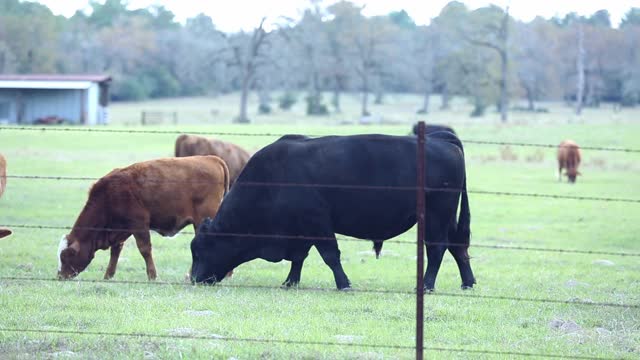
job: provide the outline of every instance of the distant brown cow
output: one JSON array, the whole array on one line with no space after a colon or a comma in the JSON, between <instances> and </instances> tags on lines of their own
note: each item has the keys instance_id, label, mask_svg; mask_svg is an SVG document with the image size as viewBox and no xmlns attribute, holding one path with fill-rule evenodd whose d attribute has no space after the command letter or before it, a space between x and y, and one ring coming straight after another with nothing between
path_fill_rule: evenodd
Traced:
<instances>
[{"instance_id":1,"label":"distant brown cow","mask_svg":"<svg viewBox=\"0 0 640 360\"><path fill-rule=\"evenodd\" d=\"M6 161L4 157L0 154L0 196L1 198L6 188ZM4 228L0 228L0 238L2 238L8 236L12 234L11 230Z\"/></svg>"},{"instance_id":2,"label":"distant brown cow","mask_svg":"<svg viewBox=\"0 0 640 360\"><path fill-rule=\"evenodd\" d=\"M221 157L226 163L229 169L230 177L230 186L233 184L250 158L250 154L242 148L235 144L215 139L210 139L194 135L187 135L183 134L176 139L175 146L175 157L181 157L199 155L215 155Z\"/></svg>"},{"instance_id":3,"label":"distant brown cow","mask_svg":"<svg viewBox=\"0 0 640 360\"><path fill-rule=\"evenodd\" d=\"M581 160L580 148L573 140L563 140L558 147L558 175L559 181L561 181L562 175L562 168L566 169L566 175L570 183L575 183L577 176L582 174L577 170Z\"/></svg>"},{"instance_id":4,"label":"distant brown cow","mask_svg":"<svg viewBox=\"0 0 640 360\"><path fill-rule=\"evenodd\" d=\"M223 197L229 189L229 174L227 166L222 159L216 156L195 156L186 158L169 158L142 162L123 168L114 170L96 182L90 190L88 199L70 233L61 238L58 255L59 263L58 278L71 278L85 269L92 260L97 249L111 249L110 259L104 278L109 279L114 276L119 256L125 241L131 234L135 237L137 246L145 261L149 280L156 279L156 270L152 257L152 249L149 230L153 230L164 236L172 236L191 223L195 229L207 217L215 217Z\"/></svg>"}]
</instances>

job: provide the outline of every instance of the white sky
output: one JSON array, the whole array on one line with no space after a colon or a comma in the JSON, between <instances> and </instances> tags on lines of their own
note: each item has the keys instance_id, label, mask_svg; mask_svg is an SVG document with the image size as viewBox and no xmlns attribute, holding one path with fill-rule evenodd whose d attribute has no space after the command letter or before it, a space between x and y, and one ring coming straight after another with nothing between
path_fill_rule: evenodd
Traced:
<instances>
[{"instance_id":1,"label":"white sky","mask_svg":"<svg viewBox=\"0 0 640 360\"><path fill-rule=\"evenodd\" d=\"M278 17L284 16L297 18L304 8L308 7L309 0L129 0L130 8L145 7L152 4L163 5L175 13L179 22L203 12L210 16L218 29L227 32L233 32L241 29L249 30L256 26L262 17L267 16L267 23L277 21ZM622 16L632 7L640 7L640 0L496 0L492 1L480 0L463 0L472 10L493 3L503 7L508 4L514 17L527 21L538 15L548 18L557 15L563 16L569 12L574 11L581 15L590 15L601 9L606 9L610 12L614 26L618 24ZM369 16L383 14L403 9L419 24L427 24L451 0L352 0L351 2L361 5L366 5L364 13ZM78 9L87 8L88 0L36 0L46 5L56 14L71 16ZM322 0L325 5L337 2L334 0Z\"/></svg>"}]
</instances>

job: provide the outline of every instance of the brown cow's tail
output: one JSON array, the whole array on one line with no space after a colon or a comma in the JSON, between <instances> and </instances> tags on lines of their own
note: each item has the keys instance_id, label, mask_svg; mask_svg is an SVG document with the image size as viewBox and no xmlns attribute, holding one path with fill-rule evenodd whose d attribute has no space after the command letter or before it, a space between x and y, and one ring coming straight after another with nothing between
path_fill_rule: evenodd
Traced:
<instances>
[{"instance_id":1,"label":"brown cow's tail","mask_svg":"<svg viewBox=\"0 0 640 360\"><path fill-rule=\"evenodd\" d=\"M469 246L471 233L470 230L470 210L468 201L468 197L466 185L466 175L464 180L461 195L460 210L456 233L456 243L461 244L465 249L465 254Z\"/></svg>"}]
</instances>

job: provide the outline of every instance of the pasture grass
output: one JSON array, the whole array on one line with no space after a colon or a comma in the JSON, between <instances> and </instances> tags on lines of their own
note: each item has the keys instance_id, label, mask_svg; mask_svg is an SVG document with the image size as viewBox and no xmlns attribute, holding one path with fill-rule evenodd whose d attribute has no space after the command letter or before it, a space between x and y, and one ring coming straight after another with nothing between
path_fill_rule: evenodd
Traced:
<instances>
[{"instance_id":1,"label":"pasture grass","mask_svg":"<svg viewBox=\"0 0 640 360\"><path fill-rule=\"evenodd\" d=\"M76 335L0 331L0 358L33 358L70 357L87 358L354 359L413 358L414 350L359 347L353 344L415 345L415 295L336 291L332 274L313 249L303 269L301 287L323 289L318 291L247 288L241 286L278 286L285 278L290 264L255 260L237 268L233 277L214 287L180 285L190 263L189 234L167 239L154 234L152 238L159 282L147 284L144 263L132 240L127 241L114 280L143 282L139 284L100 282L108 261L107 251L99 251L89 268L73 281L24 281L0 280L0 328L79 331ZM640 309L476 298L481 295L640 304L640 261L635 257L507 250L472 247L477 244L639 253L640 204L487 195L470 193L473 238L470 253L478 284L473 290L462 292L456 264L447 254L439 274L434 295L425 297L425 347L602 357L637 358L640 351ZM582 175L575 186L557 180L554 149L465 143L469 190L500 191L640 199L640 154L583 150ZM175 134L123 134L1 130L0 150L8 160L8 175L99 177L116 167L172 154ZM509 124L501 124L493 114L481 119L466 118L466 103L459 101L451 112L435 112L424 119L453 125L462 139L556 144L569 137L583 146L639 148L640 123L636 121L640 111L587 110L583 118L575 118L560 105L550 103L551 114L537 114L528 120L519 112ZM345 113L327 118L305 118L298 107L290 114L273 114L250 125L234 125L220 117L235 113L235 98L210 99L220 118L186 124L149 126L143 129L240 133L271 133L275 136L217 136L255 151L285 133L326 134L381 133L403 135L408 132L420 97L390 96L380 113L399 124L337 125L357 118L356 98L345 97ZM84 204L91 181L8 179L7 191L0 201L0 224L71 226ZM411 291L415 288L415 245L386 242L380 259L376 260L369 241L340 241L343 265L355 289ZM13 236L0 240L0 277L55 278L57 245L64 231L16 227ZM149 106L206 110L203 99L183 99L139 104L113 104L111 128L136 129L135 114ZM306 345L215 340L219 337L345 343L341 346ZM428 358L506 358L511 356L427 350ZM104 332L207 337L211 339L187 339L85 335L81 332ZM396 239L415 242L415 228Z\"/></svg>"}]
</instances>

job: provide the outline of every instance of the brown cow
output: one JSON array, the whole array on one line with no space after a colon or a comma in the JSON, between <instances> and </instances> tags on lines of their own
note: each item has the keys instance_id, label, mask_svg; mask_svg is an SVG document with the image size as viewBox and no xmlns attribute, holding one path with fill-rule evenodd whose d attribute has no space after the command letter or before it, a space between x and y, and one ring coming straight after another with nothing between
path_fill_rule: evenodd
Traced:
<instances>
[{"instance_id":1,"label":"brown cow","mask_svg":"<svg viewBox=\"0 0 640 360\"><path fill-rule=\"evenodd\" d=\"M6 188L6 161L4 157L0 153L0 196L1 198ZM0 238L2 238L8 236L12 234L11 230L4 228L0 228Z\"/></svg>"},{"instance_id":2,"label":"brown cow","mask_svg":"<svg viewBox=\"0 0 640 360\"><path fill-rule=\"evenodd\" d=\"M97 181L90 190L88 199L70 233L61 238L58 255L59 263L58 278L72 278L86 268L92 260L97 249L111 249L110 259L104 278L109 279L114 276L119 256L125 241L131 234L135 237L137 246L145 261L149 280L156 279L156 270L152 257L152 249L149 230L153 230L164 236L172 236L191 223L195 229L207 217L215 217L223 197L229 189L229 174L227 166L222 159L216 156L195 156L186 158L167 158L137 163L127 167L114 170Z\"/></svg>"},{"instance_id":3,"label":"brown cow","mask_svg":"<svg viewBox=\"0 0 640 360\"><path fill-rule=\"evenodd\" d=\"M215 155L221 157L226 163L229 169L230 177L230 186L233 184L250 158L250 154L242 148L235 144L215 139L210 139L194 135L187 135L183 134L176 139L175 146L175 157L181 157L199 155Z\"/></svg>"},{"instance_id":4,"label":"brown cow","mask_svg":"<svg viewBox=\"0 0 640 360\"><path fill-rule=\"evenodd\" d=\"M582 174L577 170L581 160L580 148L573 140L563 140L558 147L558 178L561 182L562 174L562 169L566 168L566 175L570 183L575 183L577 176Z\"/></svg>"}]
</instances>

